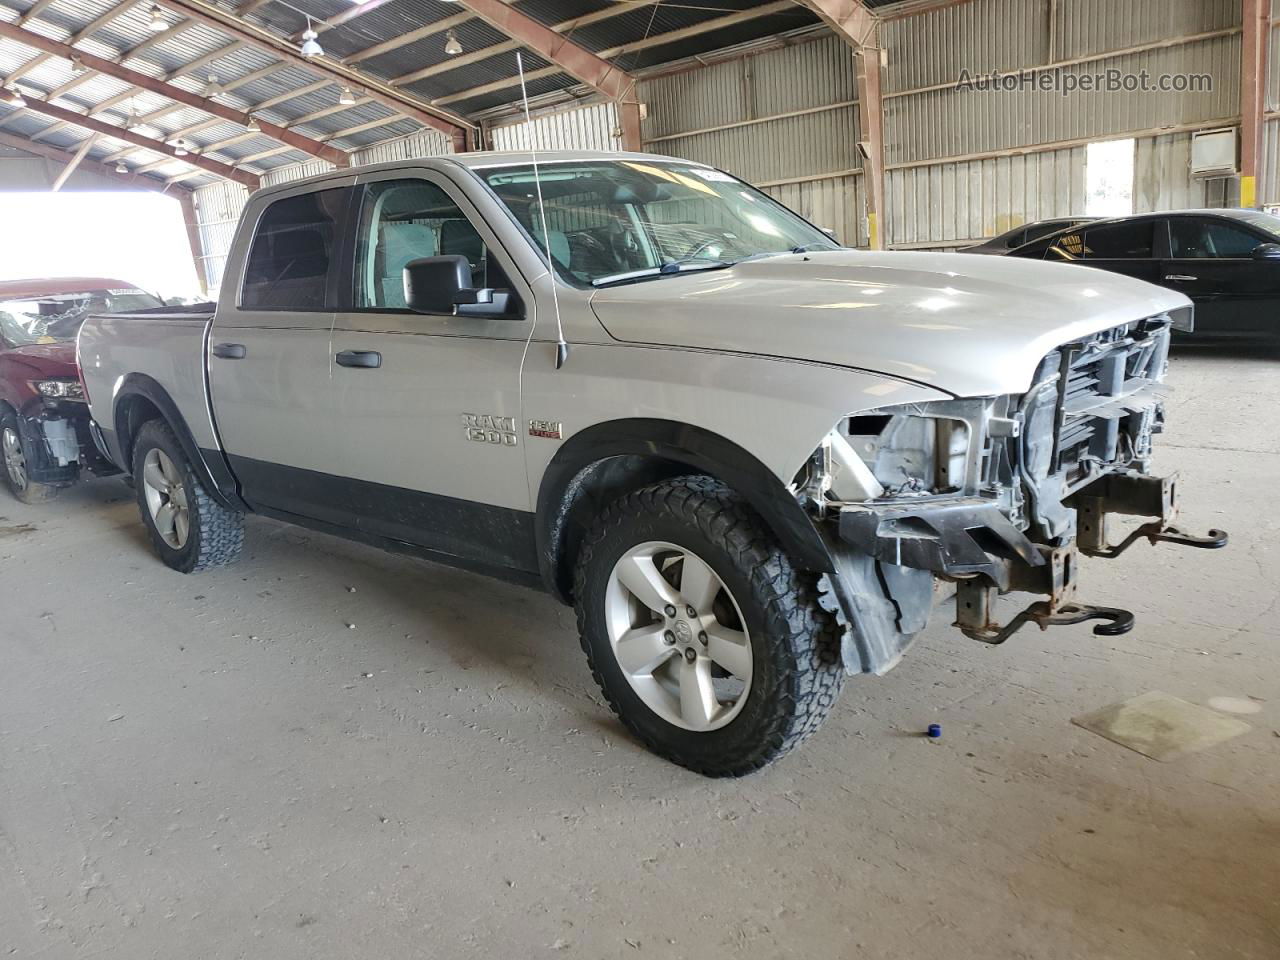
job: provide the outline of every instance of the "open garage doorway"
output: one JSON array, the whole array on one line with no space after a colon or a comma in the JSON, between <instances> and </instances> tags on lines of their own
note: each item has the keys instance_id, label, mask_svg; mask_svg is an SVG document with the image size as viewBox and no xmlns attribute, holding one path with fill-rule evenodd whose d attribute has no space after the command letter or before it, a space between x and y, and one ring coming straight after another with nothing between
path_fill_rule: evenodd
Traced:
<instances>
[{"instance_id":1,"label":"open garage doorway","mask_svg":"<svg viewBox=\"0 0 1280 960\"><path fill-rule=\"evenodd\" d=\"M1086 215L1102 217L1126 216L1134 213L1135 140L1130 138L1091 143L1087 145L1085 170L1086 188Z\"/></svg>"},{"instance_id":2,"label":"open garage doorway","mask_svg":"<svg viewBox=\"0 0 1280 960\"><path fill-rule=\"evenodd\" d=\"M53 277L88 276L117 278L167 299L198 300L202 298L184 222L182 207L176 198L152 192L123 191L113 192L70 191L66 192L0 192L0 222L6 225L0 233L0 280Z\"/></svg>"}]
</instances>

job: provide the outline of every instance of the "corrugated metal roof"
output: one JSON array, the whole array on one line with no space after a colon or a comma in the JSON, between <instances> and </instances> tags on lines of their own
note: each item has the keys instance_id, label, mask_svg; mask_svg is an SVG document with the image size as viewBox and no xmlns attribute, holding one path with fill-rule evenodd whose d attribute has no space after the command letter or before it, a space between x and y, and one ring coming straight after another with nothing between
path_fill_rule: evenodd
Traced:
<instances>
[{"instance_id":1,"label":"corrugated metal roof","mask_svg":"<svg viewBox=\"0 0 1280 960\"><path fill-rule=\"evenodd\" d=\"M63 43L103 17L104 21L76 44L86 51L111 59L121 58L130 68L156 78L171 76L173 85L200 94L209 75L231 89L217 97L224 104L271 122L298 125L299 132L317 139L395 115L392 110L377 103L360 104L300 123L302 118L337 105L340 82L288 98L263 109L257 106L314 84L318 76L301 65L278 61L274 52L240 46L186 74L186 64L231 45L235 37L215 27L188 20L174 35L157 42L149 27L149 4L116 0L54 0L23 27ZM638 3L634 9L620 10L616 0L516 0L520 11L549 26L591 13L618 12L569 33L572 40L596 52L764 5L769 0L709 0ZM427 25L465 14L465 8L445 0L393 0L321 33L320 41L329 57L344 58ZM813 15L799 6L794 11L756 18L622 56L618 62L627 70L688 57L813 22ZM465 62L402 87L406 94L429 101L515 76L515 53L507 51L475 62ZM384 81L436 66L448 67L452 58L444 51L445 35L442 31L360 62L358 69ZM289 5L271 1L249 15L252 22L282 36L293 36L306 26L305 10L317 22L352 11L350 0L289 0ZM59 102L81 111L129 92L127 82L99 74L71 87ZM333 139L334 145L349 151L424 131L419 123L403 118ZM53 56L19 79L21 88L41 97L74 79L69 62ZM186 106L163 113L138 131L159 139L210 121L208 113ZM474 16L454 28L465 55L507 42L508 37ZM170 107L171 100L142 90L99 114L104 122L123 123L131 106L142 116ZM519 89L513 85L450 104L463 115L512 103ZM185 136L200 147L242 135L243 127L230 121L214 123ZM0 39L0 76L20 69L36 55L31 47ZM278 142L261 135L232 145L218 154L233 160L271 149ZM534 98L580 85L572 76L557 74L529 82L529 92ZM261 171L295 163L305 155L295 150L254 161L248 166ZM0 20L13 21L32 6L35 0L4 0ZM31 114L12 121L6 129L30 133L52 124ZM549 64L528 50L524 53L525 70L534 72ZM279 69L238 86L235 82L279 62ZM179 14L167 10L162 15L171 25L181 23ZM134 57L127 53L141 44L146 48Z\"/></svg>"}]
</instances>

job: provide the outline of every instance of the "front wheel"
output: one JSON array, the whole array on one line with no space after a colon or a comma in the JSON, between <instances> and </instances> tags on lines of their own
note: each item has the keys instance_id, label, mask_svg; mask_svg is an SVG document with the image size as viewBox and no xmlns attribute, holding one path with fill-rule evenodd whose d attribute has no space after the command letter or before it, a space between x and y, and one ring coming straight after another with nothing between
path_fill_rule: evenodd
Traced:
<instances>
[{"instance_id":1,"label":"front wheel","mask_svg":"<svg viewBox=\"0 0 1280 960\"><path fill-rule=\"evenodd\" d=\"M0 417L0 453L3 457L6 482L13 496L23 503L34 504L53 500L59 492L59 487L30 480L29 468L32 458L22 438L16 415L11 410Z\"/></svg>"},{"instance_id":2,"label":"front wheel","mask_svg":"<svg viewBox=\"0 0 1280 960\"><path fill-rule=\"evenodd\" d=\"M797 570L752 508L724 485L708 477L683 477L659 483L628 495L607 507L584 543L578 559L575 589L580 634L594 676L619 719L653 752L708 776L738 776L757 770L783 755L818 728L833 706L844 680L834 622L820 607L812 578Z\"/></svg>"},{"instance_id":3,"label":"front wheel","mask_svg":"<svg viewBox=\"0 0 1280 960\"><path fill-rule=\"evenodd\" d=\"M156 551L165 564L184 574L231 562L238 558L243 540L243 516L221 506L212 499L194 471L173 431L159 419L144 423L138 434L133 453L133 472L135 491L141 515Z\"/></svg>"}]
</instances>

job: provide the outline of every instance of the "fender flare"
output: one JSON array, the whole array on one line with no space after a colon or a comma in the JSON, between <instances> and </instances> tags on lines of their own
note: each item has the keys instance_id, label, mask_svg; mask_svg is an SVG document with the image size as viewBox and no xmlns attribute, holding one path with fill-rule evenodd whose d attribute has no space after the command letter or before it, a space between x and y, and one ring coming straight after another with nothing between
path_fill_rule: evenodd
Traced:
<instances>
[{"instance_id":1,"label":"fender flare","mask_svg":"<svg viewBox=\"0 0 1280 960\"><path fill-rule=\"evenodd\" d=\"M681 422L657 419L635 418L600 422L573 435L561 446L543 473L536 506L535 536L540 572L549 591L567 604L571 597L571 574L561 569L572 509L577 500L573 489L594 466L617 457L653 458L677 464L716 477L742 495L758 513L798 565L813 572L828 573L835 569L828 548L807 513L774 473L752 454L719 434Z\"/></svg>"},{"instance_id":2,"label":"fender flare","mask_svg":"<svg viewBox=\"0 0 1280 960\"><path fill-rule=\"evenodd\" d=\"M237 512L247 512L247 507L239 495L237 482L219 451L207 458L197 444L177 405L163 386L146 374L134 373L127 376L112 401L112 435L106 439L113 458L125 473L132 473L131 459L125 452L132 447L133 436L128 435L121 409L123 402L133 397L141 397L155 406L176 437L193 469L212 498L224 508Z\"/></svg>"}]
</instances>

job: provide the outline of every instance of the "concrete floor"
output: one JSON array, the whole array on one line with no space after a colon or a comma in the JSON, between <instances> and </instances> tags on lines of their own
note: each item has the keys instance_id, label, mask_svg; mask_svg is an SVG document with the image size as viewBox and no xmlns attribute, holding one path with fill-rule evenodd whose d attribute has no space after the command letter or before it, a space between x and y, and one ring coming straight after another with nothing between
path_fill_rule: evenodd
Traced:
<instances>
[{"instance_id":1,"label":"concrete floor","mask_svg":"<svg viewBox=\"0 0 1280 960\"><path fill-rule=\"evenodd\" d=\"M1102 640L1083 627L1024 632L1002 649L988 649L937 623L889 677L854 681L822 734L766 773L737 782L707 781L646 754L612 721L587 673L568 610L535 593L261 520L250 520L245 559L236 567L184 578L150 555L129 493L118 480L87 483L44 508L0 502L0 956L49 958L381 958L438 957L1069 958L1147 960L1280 957L1280 555L1275 498L1280 488L1280 356L1200 350L1174 360L1175 397L1157 466L1182 471L1187 525L1229 529L1234 542L1222 553L1140 545L1120 561L1087 564L1086 599L1130 606L1140 619L1131 635ZM1248 735L1172 763L1157 763L1071 725L1070 717L1154 689L1198 703L1229 696L1257 706ZM933 721L945 727L939 743L917 736Z\"/></svg>"}]
</instances>

